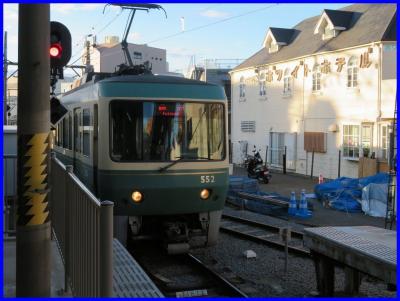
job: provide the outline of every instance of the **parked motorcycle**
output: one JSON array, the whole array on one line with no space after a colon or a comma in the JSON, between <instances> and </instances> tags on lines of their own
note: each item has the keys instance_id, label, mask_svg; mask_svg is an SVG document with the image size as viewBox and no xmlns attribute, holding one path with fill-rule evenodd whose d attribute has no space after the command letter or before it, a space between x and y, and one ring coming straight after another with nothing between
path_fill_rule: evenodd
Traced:
<instances>
[{"instance_id":1,"label":"parked motorcycle","mask_svg":"<svg viewBox=\"0 0 400 301\"><path fill-rule=\"evenodd\" d=\"M257 180L266 184L270 182L271 175L268 168L265 163L264 165L260 153L261 150L257 150L255 145L253 151L254 155L249 155L245 160L245 165L247 169L249 179L250 178L257 179Z\"/></svg>"}]
</instances>

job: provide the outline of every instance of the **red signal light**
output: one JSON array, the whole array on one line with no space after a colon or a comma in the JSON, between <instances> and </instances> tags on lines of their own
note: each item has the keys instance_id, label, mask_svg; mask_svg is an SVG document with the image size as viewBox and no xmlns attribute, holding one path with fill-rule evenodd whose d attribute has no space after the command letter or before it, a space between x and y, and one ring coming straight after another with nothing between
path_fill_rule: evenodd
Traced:
<instances>
[{"instance_id":1,"label":"red signal light","mask_svg":"<svg viewBox=\"0 0 400 301\"><path fill-rule=\"evenodd\" d=\"M53 44L50 46L49 53L51 58L60 58L62 53L62 48L60 44L56 43L57 44Z\"/></svg>"}]
</instances>

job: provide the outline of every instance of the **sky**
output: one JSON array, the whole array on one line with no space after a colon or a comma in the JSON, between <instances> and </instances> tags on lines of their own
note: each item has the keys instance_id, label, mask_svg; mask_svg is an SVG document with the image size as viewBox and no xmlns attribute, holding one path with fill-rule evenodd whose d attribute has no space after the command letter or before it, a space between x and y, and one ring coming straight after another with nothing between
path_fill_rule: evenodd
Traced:
<instances>
[{"instance_id":1,"label":"sky","mask_svg":"<svg viewBox=\"0 0 400 301\"><path fill-rule=\"evenodd\" d=\"M321 14L323 9L337 9L351 4L327 3L318 4L262 3L251 4L239 3L234 4L222 3L182 3L178 4L161 4L167 14L167 19L163 11L157 10L146 12L140 11L136 13L128 38L128 42L166 49L169 66L169 71L185 73L193 57L198 63L208 59L244 59L248 58L262 48L262 43L269 27L291 28L304 19ZM72 57L69 63L79 64L86 35L92 34L96 35L97 43L103 43L105 36L119 36L121 41L128 18L128 11L123 11L117 6L107 6L103 3L64 3L50 5L50 19L65 24L70 30L72 37ZM3 4L3 41L5 30L8 36L8 59L14 62L18 61L18 4ZM70 70L65 74L73 74Z\"/></svg>"}]
</instances>

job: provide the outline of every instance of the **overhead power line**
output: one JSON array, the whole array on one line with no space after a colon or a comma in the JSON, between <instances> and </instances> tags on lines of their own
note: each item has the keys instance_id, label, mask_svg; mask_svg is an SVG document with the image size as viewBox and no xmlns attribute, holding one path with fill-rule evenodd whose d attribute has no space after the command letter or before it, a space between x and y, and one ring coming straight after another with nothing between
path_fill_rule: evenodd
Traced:
<instances>
[{"instance_id":1,"label":"overhead power line","mask_svg":"<svg viewBox=\"0 0 400 301\"><path fill-rule=\"evenodd\" d=\"M276 3L265 7L250 11L230 17L210 23L196 27L183 31L177 32L177 33L166 36L150 41L144 44L156 43L154 42L156 42L174 37L190 32L192 32L198 30L218 24L232 20L241 17L255 13L269 9L278 5L278 3Z\"/></svg>"}]
</instances>

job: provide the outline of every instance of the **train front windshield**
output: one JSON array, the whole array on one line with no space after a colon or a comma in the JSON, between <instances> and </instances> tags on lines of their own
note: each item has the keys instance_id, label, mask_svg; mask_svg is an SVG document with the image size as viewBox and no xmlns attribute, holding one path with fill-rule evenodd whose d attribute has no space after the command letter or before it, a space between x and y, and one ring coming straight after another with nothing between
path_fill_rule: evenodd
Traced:
<instances>
[{"instance_id":1,"label":"train front windshield","mask_svg":"<svg viewBox=\"0 0 400 301\"><path fill-rule=\"evenodd\" d=\"M114 161L121 162L146 161L173 161L178 159L197 160L224 160L226 152L225 147L225 117L223 104L211 103L158 102L149 102L127 101L113 100L110 105L110 147L111 157Z\"/></svg>"}]
</instances>

